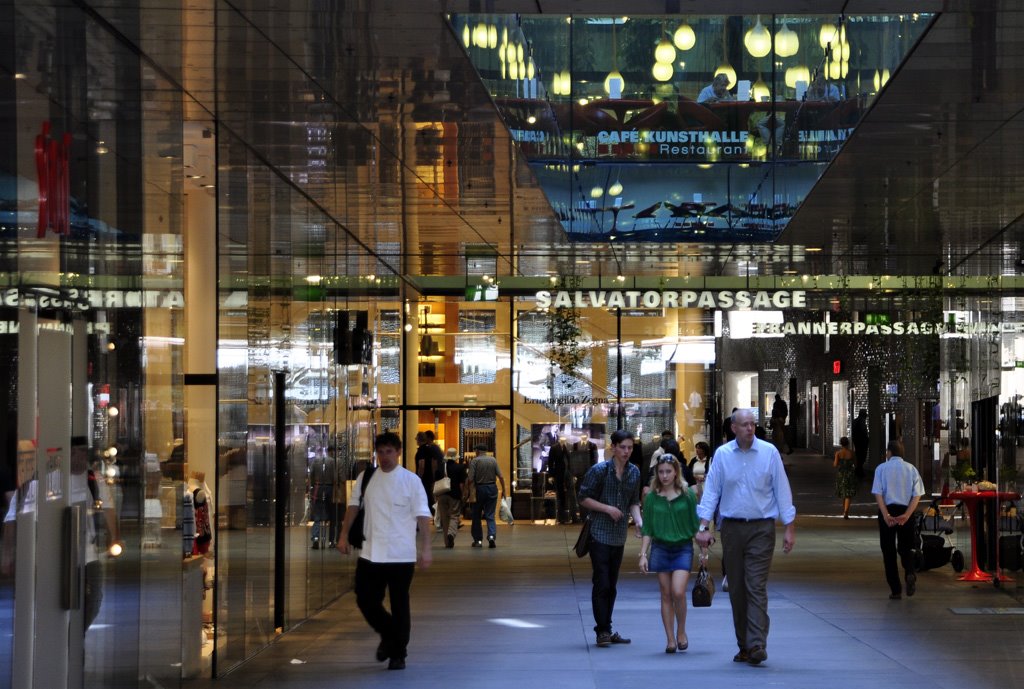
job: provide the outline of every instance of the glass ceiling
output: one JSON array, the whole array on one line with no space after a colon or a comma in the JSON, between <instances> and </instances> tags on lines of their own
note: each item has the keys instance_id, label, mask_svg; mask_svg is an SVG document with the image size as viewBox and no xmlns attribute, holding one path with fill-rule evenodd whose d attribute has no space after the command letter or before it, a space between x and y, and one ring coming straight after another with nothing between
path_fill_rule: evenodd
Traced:
<instances>
[{"instance_id":1,"label":"glass ceiling","mask_svg":"<svg viewBox=\"0 0 1024 689\"><path fill-rule=\"evenodd\" d=\"M452 15L451 23L571 239L581 241L774 241L932 19L931 14L824 16L809 15L614 17L496 15Z\"/></svg>"}]
</instances>

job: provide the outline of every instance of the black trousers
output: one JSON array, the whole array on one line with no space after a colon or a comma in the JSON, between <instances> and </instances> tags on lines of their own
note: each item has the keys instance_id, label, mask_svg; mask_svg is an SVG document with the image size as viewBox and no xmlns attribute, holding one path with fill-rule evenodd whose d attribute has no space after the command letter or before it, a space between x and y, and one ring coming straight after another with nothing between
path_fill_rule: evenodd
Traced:
<instances>
[{"instance_id":1,"label":"black trousers","mask_svg":"<svg viewBox=\"0 0 1024 689\"><path fill-rule=\"evenodd\" d=\"M617 593L617 582L624 553L624 546L611 546L592 540L589 553L593 569L592 580L592 605L595 622L595 630L598 634L612 631L612 615Z\"/></svg>"},{"instance_id":2,"label":"black trousers","mask_svg":"<svg viewBox=\"0 0 1024 689\"><path fill-rule=\"evenodd\" d=\"M880 546L882 551L886 580L893 594L902 594L902 584L897 563L897 554L903 567L905 575L915 571L912 551L915 545L915 536L913 520L908 520L905 524L891 527L887 525L881 511L878 511L878 518ZM892 504L887 506L888 513L893 516L903 514L908 506Z\"/></svg>"},{"instance_id":3,"label":"black trousers","mask_svg":"<svg viewBox=\"0 0 1024 689\"><path fill-rule=\"evenodd\" d=\"M357 605L368 623L380 636L388 658L406 658L411 626L409 593L415 569L415 563L375 563L360 557L357 563L355 575L355 591ZM389 595L390 613L383 605L385 589Z\"/></svg>"}]
</instances>

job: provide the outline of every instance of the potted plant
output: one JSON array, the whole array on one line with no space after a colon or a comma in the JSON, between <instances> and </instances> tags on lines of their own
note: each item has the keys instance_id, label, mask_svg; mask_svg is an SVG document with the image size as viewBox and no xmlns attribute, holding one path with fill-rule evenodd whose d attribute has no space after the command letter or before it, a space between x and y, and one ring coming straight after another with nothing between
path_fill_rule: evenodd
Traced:
<instances>
[{"instance_id":1,"label":"potted plant","mask_svg":"<svg viewBox=\"0 0 1024 689\"><path fill-rule=\"evenodd\" d=\"M977 475L969 460L959 460L953 467L951 471L951 475L959 489L973 481Z\"/></svg>"}]
</instances>

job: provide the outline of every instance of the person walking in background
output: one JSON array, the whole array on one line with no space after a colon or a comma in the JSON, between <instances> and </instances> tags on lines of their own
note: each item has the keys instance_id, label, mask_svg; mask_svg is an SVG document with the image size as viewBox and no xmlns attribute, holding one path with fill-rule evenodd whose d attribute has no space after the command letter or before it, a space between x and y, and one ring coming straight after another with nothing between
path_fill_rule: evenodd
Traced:
<instances>
[{"instance_id":1,"label":"person walking in background","mask_svg":"<svg viewBox=\"0 0 1024 689\"><path fill-rule=\"evenodd\" d=\"M857 491L857 479L855 473L855 457L850 448L850 438L843 436L840 440L840 449L835 452L833 465L836 469L835 490L835 496L843 499L843 518L848 520L851 501Z\"/></svg>"},{"instance_id":2,"label":"person walking in background","mask_svg":"<svg viewBox=\"0 0 1024 689\"><path fill-rule=\"evenodd\" d=\"M692 563L693 549L692 539L698 527L696 508L696 496L693 490L683 484L681 463L675 457L666 453L658 459L653 477L650 482L650 490L643 504L643 538L639 561L641 572L657 572L660 591L661 615L666 635L666 654L688 649L688 637L686 633L686 602L687 584Z\"/></svg>"},{"instance_id":3,"label":"person walking in background","mask_svg":"<svg viewBox=\"0 0 1024 689\"><path fill-rule=\"evenodd\" d=\"M419 445L415 457L415 467L416 473L420 478L426 494L429 506L433 511L435 500L433 493L433 484L435 475L441 468L444 458L443 451L435 443L436 436L433 431L428 430L416 435L416 440Z\"/></svg>"},{"instance_id":4,"label":"person walking in background","mask_svg":"<svg viewBox=\"0 0 1024 689\"><path fill-rule=\"evenodd\" d=\"M767 609L767 581L776 540L775 521L780 519L785 526L782 550L788 554L795 545L795 525L796 511L792 501L792 492L778 451L772 444L755 437L755 419L752 409L743 409L732 413L732 424L736 439L718 448L705 483L704 494L697 510L701 522L696 538L697 544L704 549L715 540L709 528L717 508L721 515L721 534L725 566L729 574L729 592L735 633L739 651L732 660L756 665L768 659L766 649L769 624Z\"/></svg>"},{"instance_id":5,"label":"person walking in background","mask_svg":"<svg viewBox=\"0 0 1024 689\"><path fill-rule=\"evenodd\" d=\"M695 455L688 464L689 473L694 482L689 485L696 485L698 498L699 499L703 491L703 484L710 468L711 458L711 453L710 446L705 441L698 441L695 445Z\"/></svg>"},{"instance_id":6,"label":"person walking in background","mask_svg":"<svg viewBox=\"0 0 1024 689\"><path fill-rule=\"evenodd\" d=\"M878 507L878 527L886 579L891 591L889 598L894 600L901 599L902 589L897 562L897 553L904 568L907 597L913 596L916 591L916 579L913 551L915 536L912 518L924 489L923 482L916 467L902 459L903 449L901 442L894 440L887 444L885 462L876 467L872 488Z\"/></svg>"},{"instance_id":7,"label":"person walking in background","mask_svg":"<svg viewBox=\"0 0 1024 689\"><path fill-rule=\"evenodd\" d=\"M443 534L445 534L445 546L449 549L453 548L460 524L464 484L467 478L467 470L465 466L457 461L458 454L456 448L448 448L441 473L435 476L435 485L445 477L449 478L451 489L436 496L436 504Z\"/></svg>"},{"instance_id":8,"label":"person walking in background","mask_svg":"<svg viewBox=\"0 0 1024 689\"><path fill-rule=\"evenodd\" d=\"M346 510L337 547L342 554L348 554L352 548L348 540L348 534L362 502L364 510L364 543L356 566L354 587L357 605L368 623L381 637L375 656L378 662L389 661L388 670L404 670L411 627L409 593L416 565L425 568L431 565L431 515L420 478L398 464L402 443L398 435L389 431L377 436L374 443L379 468L373 472L363 491L362 473L357 478L351 499ZM390 612L383 605L385 591L389 594ZM419 541L419 552L417 556L417 536Z\"/></svg>"},{"instance_id":9,"label":"person walking in background","mask_svg":"<svg viewBox=\"0 0 1024 689\"><path fill-rule=\"evenodd\" d=\"M618 429L611 436L613 459L595 464L585 473L579 492L579 505L590 512L591 526L591 542L589 554L592 567L592 602L597 646L606 647L615 644L627 644L631 641L613 630L612 617L617 591L616 587L628 532L628 514L632 515L636 529L636 536L640 538L643 522L639 504L640 472L629 460L633 450L634 436L628 430Z\"/></svg>"},{"instance_id":10,"label":"person walking in background","mask_svg":"<svg viewBox=\"0 0 1024 689\"><path fill-rule=\"evenodd\" d=\"M869 444L869 437L867 421L867 410L861 409L852 426L852 440L856 457L855 475L858 477L864 476Z\"/></svg>"},{"instance_id":11,"label":"person walking in background","mask_svg":"<svg viewBox=\"0 0 1024 689\"><path fill-rule=\"evenodd\" d=\"M790 454L792 450L788 443L786 431L787 426L786 423L788 416L788 406L782 398L780 394L776 393L774 402L771 413L771 419L772 441L776 446L780 453Z\"/></svg>"},{"instance_id":12,"label":"person walking in background","mask_svg":"<svg viewBox=\"0 0 1024 689\"><path fill-rule=\"evenodd\" d=\"M724 421L722 431L723 442L727 443L735 439L735 434L733 430L733 415L738 411L738 407L732 407L732 413Z\"/></svg>"},{"instance_id":13,"label":"person walking in background","mask_svg":"<svg viewBox=\"0 0 1024 689\"><path fill-rule=\"evenodd\" d=\"M505 482L496 458L489 454L488 445L480 444L475 447L476 456L469 466L467 484L471 484L475 488L476 498L472 514L471 532L473 539L472 547L482 547L483 532L481 518L487 521L489 548L496 548L496 533L495 510L498 498L496 482L500 482L502 495L506 494Z\"/></svg>"}]
</instances>

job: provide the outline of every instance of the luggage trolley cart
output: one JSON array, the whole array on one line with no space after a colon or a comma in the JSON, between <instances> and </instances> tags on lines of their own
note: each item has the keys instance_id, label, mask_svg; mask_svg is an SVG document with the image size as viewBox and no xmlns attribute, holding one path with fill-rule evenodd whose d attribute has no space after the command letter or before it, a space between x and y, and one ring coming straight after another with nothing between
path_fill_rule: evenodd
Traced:
<instances>
[{"instance_id":1,"label":"luggage trolley cart","mask_svg":"<svg viewBox=\"0 0 1024 689\"><path fill-rule=\"evenodd\" d=\"M923 571L940 567L950 563L956 573L962 572L965 565L964 555L957 547L952 538L955 532L954 519L956 511L961 509L961 505L951 502L943 503L934 499L923 513L918 513L916 517L917 547L914 554L917 571Z\"/></svg>"}]
</instances>

